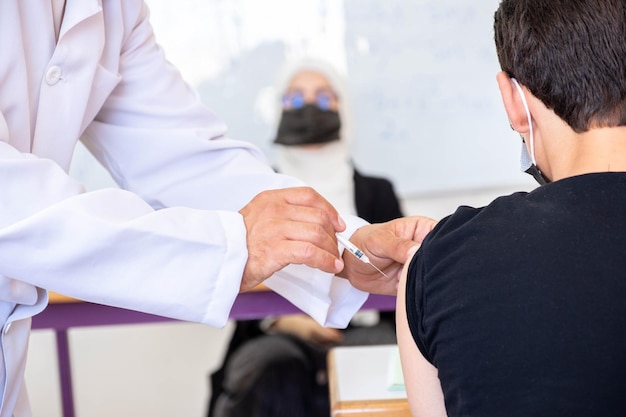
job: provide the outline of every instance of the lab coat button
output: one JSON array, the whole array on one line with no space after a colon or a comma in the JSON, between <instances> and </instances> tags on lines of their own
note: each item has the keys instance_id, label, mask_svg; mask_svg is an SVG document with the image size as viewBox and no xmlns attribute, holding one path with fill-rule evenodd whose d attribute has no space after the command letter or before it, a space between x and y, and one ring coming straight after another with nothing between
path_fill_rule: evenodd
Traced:
<instances>
[{"instance_id":1,"label":"lab coat button","mask_svg":"<svg viewBox=\"0 0 626 417\"><path fill-rule=\"evenodd\" d=\"M51 86L56 84L61 78L61 76L62 72L60 67L55 65L56 66L52 66L47 70L46 77L46 82Z\"/></svg>"}]
</instances>

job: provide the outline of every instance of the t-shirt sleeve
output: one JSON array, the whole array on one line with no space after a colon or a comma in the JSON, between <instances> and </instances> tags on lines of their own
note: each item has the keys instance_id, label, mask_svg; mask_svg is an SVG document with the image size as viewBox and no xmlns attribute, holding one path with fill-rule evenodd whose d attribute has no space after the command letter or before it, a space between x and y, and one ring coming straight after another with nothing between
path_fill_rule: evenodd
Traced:
<instances>
[{"instance_id":1,"label":"t-shirt sleeve","mask_svg":"<svg viewBox=\"0 0 626 417\"><path fill-rule=\"evenodd\" d=\"M432 358L428 351L424 336L425 336L423 321L424 317L425 299L423 281L424 269L422 248L414 256L411 261L407 271L406 304L406 309L408 324L414 340L417 346L425 359L432 363Z\"/></svg>"},{"instance_id":2,"label":"t-shirt sleeve","mask_svg":"<svg viewBox=\"0 0 626 417\"><path fill-rule=\"evenodd\" d=\"M437 324L441 317L434 321L434 316L438 310L438 306L445 305L447 295L442 293L445 284L450 277L450 268L455 267L449 264L450 260L449 253L451 248L461 245L470 229L466 224L482 211L468 206L460 206L455 213L440 220L435 227L426 237L411 261L407 270L406 291L406 308L408 324L414 340L425 359L434 365L436 353L434 340L440 330Z\"/></svg>"}]
</instances>

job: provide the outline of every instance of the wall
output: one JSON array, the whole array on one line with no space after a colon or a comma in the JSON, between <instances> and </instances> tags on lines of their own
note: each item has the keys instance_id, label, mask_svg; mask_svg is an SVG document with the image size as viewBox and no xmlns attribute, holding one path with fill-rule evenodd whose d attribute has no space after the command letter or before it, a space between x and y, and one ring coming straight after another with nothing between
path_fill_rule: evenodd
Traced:
<instances>
[{"instance_id":1,"label":"wall","mask_svg":"<svg viewBox=\"0 0 626 417\"><path fill-rule=\"evenodd\" d=\"M205 417L210 391L208 379L210 373L219 366L232 330L231 323L221 330L198 324L169 322L161 324L112 326L72 329L69 334L76 417L89 417L131 416L136 417L171 417L176 416ZM54 334L51 330L35 330L31 338L26 373L26 380L34 416L63 417L59 385Z\"/></svg>"}]
</instances>

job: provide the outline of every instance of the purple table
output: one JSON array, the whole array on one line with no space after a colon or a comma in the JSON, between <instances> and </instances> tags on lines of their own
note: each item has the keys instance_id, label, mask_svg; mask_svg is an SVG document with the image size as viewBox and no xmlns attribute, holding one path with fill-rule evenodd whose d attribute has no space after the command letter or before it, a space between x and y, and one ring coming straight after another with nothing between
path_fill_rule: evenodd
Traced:
<instances>
[{"instance_id":1,"label":"purple table","mask_svg":"<svg viewBox=\"0 0 626 417\"><path fill-rule=\"evenodd\" d=\"M74 407L72 393L71 368L69 355L68 330L73 327L125 324L133 324L159 322L173 320L163 317L119 308L84 302L50 303L44 311L32 318L32 329L55 329L62 398L63 413L64 417L74 417ZM271 291L254 291L246 293L239 294L232 308L230 318L239 320L264 318L269 315L280 315L302 312L281 296ZM395 296L371 295L361 309L372 309L382 311L395 310Z\"/></svg>"}]
</instances>

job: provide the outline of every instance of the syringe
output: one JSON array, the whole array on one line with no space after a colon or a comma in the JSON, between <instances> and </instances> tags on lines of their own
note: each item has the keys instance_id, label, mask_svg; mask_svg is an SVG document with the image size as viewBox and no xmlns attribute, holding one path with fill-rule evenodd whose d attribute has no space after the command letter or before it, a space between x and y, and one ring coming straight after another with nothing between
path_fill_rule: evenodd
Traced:
<instances>
[{"instance_id":1,"label":"syringe","mask_svg":"<svg viewBox=\"0 0 626 417\"><path fill-rule=\"evenodd\" d=\"M367 255L346 238L340 234L336 234L338 242L342 245L352 254L358 259L363 262L370 265L380 273L384 276L388 278L386 274L373 264L372 264Z\"/></svg>"}]
</instances>

